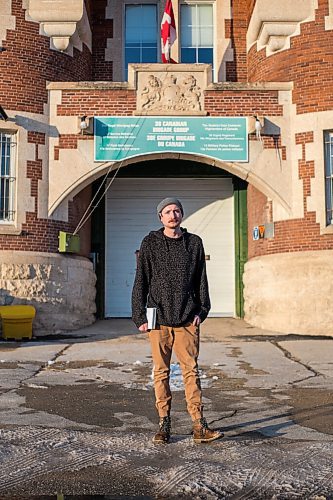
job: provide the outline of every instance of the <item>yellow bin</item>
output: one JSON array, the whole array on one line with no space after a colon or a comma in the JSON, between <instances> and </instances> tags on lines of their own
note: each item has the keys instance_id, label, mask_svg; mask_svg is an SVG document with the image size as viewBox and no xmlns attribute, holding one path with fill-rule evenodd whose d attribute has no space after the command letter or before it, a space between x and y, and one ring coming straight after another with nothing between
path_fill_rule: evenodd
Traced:
<instances>
[{"instance_id":1,"label":"yellow bin","mask_svg":"<svg viewBox=\"0 0 333 500\"><path fill-rule=\"evenodd\" d=\"M2 322L2 335L4 339L13 339L32 338L32 326L33 320L35 316L35 308L30 305L13 305L11 306L0 306L0 314Z\"/></svg>"}]
</instances>

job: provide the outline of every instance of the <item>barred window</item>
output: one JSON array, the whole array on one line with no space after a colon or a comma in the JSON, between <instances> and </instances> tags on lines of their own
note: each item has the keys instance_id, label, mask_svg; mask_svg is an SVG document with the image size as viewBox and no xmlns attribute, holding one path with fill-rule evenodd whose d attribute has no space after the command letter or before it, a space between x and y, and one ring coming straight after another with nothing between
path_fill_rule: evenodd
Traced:
<instances>
[{"instance_id":1,"label":"barred window","mask_svg":"<svg viewBox=\"0 0 333 500\"><path fill-rule=\"evenodd\" d=\"M15 177L15 167L16 145L16 134L0 132L0 154L1 152L0 161L0 222L13 222L15 217L14 205L15 185L16 178Z\"/></svg>"}]
</instances>

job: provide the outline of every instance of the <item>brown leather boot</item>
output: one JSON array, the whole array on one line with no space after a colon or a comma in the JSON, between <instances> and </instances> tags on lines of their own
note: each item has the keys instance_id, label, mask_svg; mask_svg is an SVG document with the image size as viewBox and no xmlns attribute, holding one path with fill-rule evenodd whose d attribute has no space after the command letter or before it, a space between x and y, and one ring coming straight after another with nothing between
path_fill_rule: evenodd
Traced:
<instances>
[{"instance_id":1,"label":"brown leather boot","mask_svg":"<svg viewBox=\"0 0 333 500\"><path fill-rule=\"evenodd\" d=\"M193 422L193 439L195 443L204 443L212 441L223 437L224 435L221 431L209 429L206 419L203 417Z\"/></svg>"},{"instance_id":2,"label":"brown leather boot","mask_svg":"<svg viewBox=\"0 0 333 500\"><path fill-rule=\"evenodd\" d=\"M170 416L166 416L161 418L160 417L159 426L159 430L154 437L153 440L154 443L164 444L168 443L170 439L171 425L171 418Z\"/></svg>"}]
</instances>

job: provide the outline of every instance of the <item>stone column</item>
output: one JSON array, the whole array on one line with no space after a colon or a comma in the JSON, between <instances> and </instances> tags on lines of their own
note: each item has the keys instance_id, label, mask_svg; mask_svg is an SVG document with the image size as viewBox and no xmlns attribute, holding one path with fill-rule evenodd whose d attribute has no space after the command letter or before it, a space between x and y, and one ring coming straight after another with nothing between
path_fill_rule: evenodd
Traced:
<instances>
[{"instance_id":1,"label":"stone column","mask_svg":"<svg viewBox=\"0 0 333 500\"><path fill-rule=\"evenodd\" d=\"M33 305L36 309L36 317L33 324L33 333L38 336L66 331L74 330L92 324L95 320L95 288L96 278L92 264L89 259L83 257L33 252L23 252L0 251L0 305L7 305L26 304Z\"/></svg>"}]
</instances>

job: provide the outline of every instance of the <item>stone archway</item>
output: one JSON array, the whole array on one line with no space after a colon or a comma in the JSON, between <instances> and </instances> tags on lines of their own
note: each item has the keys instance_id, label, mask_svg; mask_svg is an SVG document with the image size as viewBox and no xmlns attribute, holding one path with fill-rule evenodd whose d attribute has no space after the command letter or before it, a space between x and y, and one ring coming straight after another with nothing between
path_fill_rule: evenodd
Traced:
<instances>
[{"instance_id":1,"label":"stone archway","mask_svg":"<svg viewBox=\"0 0 333 500\"><path fill-rule=\"evenodd\" d=\"M164 153L143 155L134 157L118 162L109 162L97 164L87 160L87 154L84 155L85 172L80 175L70 175L67 168L68 176L64 179L60 185L50 183L49 213L50 217L62 205L70 200L85 187L93 182L109 173L115 172L118 168L122 168L132 164L148 161L168 159L181 160L189 160L205 164L222 169L252 185L264 194L275 203L277 203L284 212L290 214L290 206L287 199L282 196L274 187L271 183L267 181L261 176L257 174L250 163L225 162L209 157L188 153L189 154L180 153L182 154L164 152ZM69 163L74 164L77 171L77 161L74 160ZM77 150L70 150L73 155L76 151L80 152L80 148Z\"/></svg>"}]
</instances>

